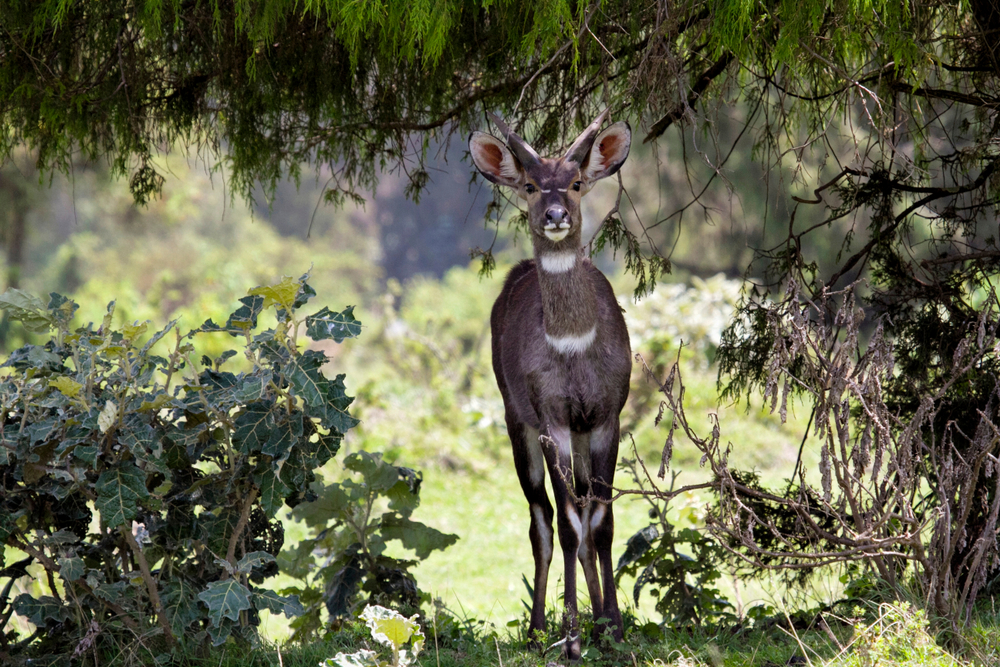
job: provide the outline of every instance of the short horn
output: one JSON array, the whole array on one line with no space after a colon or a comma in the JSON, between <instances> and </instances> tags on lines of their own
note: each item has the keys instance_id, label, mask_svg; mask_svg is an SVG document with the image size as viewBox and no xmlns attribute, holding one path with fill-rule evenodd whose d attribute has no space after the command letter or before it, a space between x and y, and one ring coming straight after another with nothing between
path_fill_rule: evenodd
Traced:
<instances>
[{"instance_id":1,"label":"short horn","mask_svg":"<svg viewBox=\"0 0 1000 667\"><path fill-rule=\"evenodd\" d=\"M608 114L611 109L605 109L577 138L565 154L564 159L582 165L587 157L602 125Z\"/></svg>"},{"instance_id":2,"label":"short horn","mask_svg":"<svg viewBox=\"0 0 1000 667\"><path fill-rule=\"evenodd\" d=\"M540 158L533 148L518 135L512 131L506 123L498 116L488 111L488 116L500 132L505 142L512 151L522 166L526 168L540 163Z\"/></svg>"}]
</instances>

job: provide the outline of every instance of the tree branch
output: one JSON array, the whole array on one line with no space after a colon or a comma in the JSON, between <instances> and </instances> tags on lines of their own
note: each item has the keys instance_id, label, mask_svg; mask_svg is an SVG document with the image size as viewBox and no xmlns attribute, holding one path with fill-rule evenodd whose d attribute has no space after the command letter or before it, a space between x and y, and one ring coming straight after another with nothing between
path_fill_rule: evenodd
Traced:
<instances>
[{"instance_id":1,"label":"tree branch","mask_svg":"<svg viewBox=\"0 0 1000 667\"><path fill-rule=\"evenodd\" d=\"M659 137L676 121L680 119L700 98L712 81L720 75L734 58L732 52L726 52L708 69L701 75L692 87L692 91L685 102L677 106L653 124L643 142L647 143Z\"/></svg>"}]
</instances>

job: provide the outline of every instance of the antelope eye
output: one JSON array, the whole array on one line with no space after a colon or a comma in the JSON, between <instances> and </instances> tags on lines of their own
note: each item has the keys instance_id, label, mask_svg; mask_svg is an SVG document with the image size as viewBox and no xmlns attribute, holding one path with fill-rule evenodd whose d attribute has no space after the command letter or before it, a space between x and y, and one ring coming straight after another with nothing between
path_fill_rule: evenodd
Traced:
<instances>
[{"instance_id":1,"label":"antelope eye","mask_svg":"<svg viewBox=\"0 0 1000 667\"><path fill-rule=\"evenodd\" d=\"M582 181L577 181L573 183L572 187L574 191L580 191L580 190L582 186Z\"/></svg>"},{"instance_id":2,"label":"antelope eye","mask_svg":"<svg viewBox=\"0 0 1000 667\"><path fill-rule=\"evenodd\" d=\"M527 194L531 194L535 192L536 191L536 187L532 184L528 182L525 186L525 190Z\"/></svg>"}]
</instances>

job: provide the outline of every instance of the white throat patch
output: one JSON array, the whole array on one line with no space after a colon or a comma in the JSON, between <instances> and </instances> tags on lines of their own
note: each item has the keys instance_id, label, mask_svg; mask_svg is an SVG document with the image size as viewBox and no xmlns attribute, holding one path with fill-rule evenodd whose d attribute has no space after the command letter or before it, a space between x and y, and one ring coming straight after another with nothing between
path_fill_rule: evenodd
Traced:
<instances>
[{"instance_id":1,"label":"white throat patch","mask_svg":"<svg viewBox=\"0 0 1000 667\"><path fill-rule=\"evenodd\" d=\"M575 267L578 254L574 251L568 251L566 252L547 253L539 256L540 263L543 270L549 273L564 273Z\"/></svg>"},{"instance_id":2,"label":"white throat patch","mask_svg":"<svg viewBox=\"0 0 1000 667\"><path fill-rule=\"evenodd\" d=\"M588 332L578 336L570 336L554 337L546 333L545 338L549 345L558 352L564 354L572 354L581 353L587 350L593 343L596 337L596 325Z\"/></svg>"}]
</instances>

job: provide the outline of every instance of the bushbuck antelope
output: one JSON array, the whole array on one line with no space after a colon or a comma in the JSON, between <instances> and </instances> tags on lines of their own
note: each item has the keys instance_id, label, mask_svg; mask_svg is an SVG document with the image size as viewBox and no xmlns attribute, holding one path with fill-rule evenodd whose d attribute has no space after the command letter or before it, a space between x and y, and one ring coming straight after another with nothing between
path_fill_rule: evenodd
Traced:
<instances>
[{"instance_id":1,"label":"bushbuck antelope","mask_svg":"<svg viewBox=\"0 0 1000 667\"><path fill-rule=\"evenodd\" d=\"M628 124L621 121L598 133L608 111L604 112L578 137L562 158L542 158L496 116L490 115L505 141L483 132L472 133L469 151L478 170L490 181L510 188L527 203L534 260L525 260L511 270L491 313L493 369L505 404L505 416L517 474L530 508L530 537L535 563L534 590L528 637L545 630L544 607L548 572L553 550L553 509L544 486L546 467L552 479L559 538L565 565L565 653L571 660L580 657L576 581L576 558L582 563L595 619L607 618L617 641L622 639L621 615L618 607L611 554L614 522L610 499L619 443L619 416L628 395L631 355L627 328L609 282L584 254L580 201L596 182L617 172L629 154L631 134Z\"/></svg>"}]
</instances>

